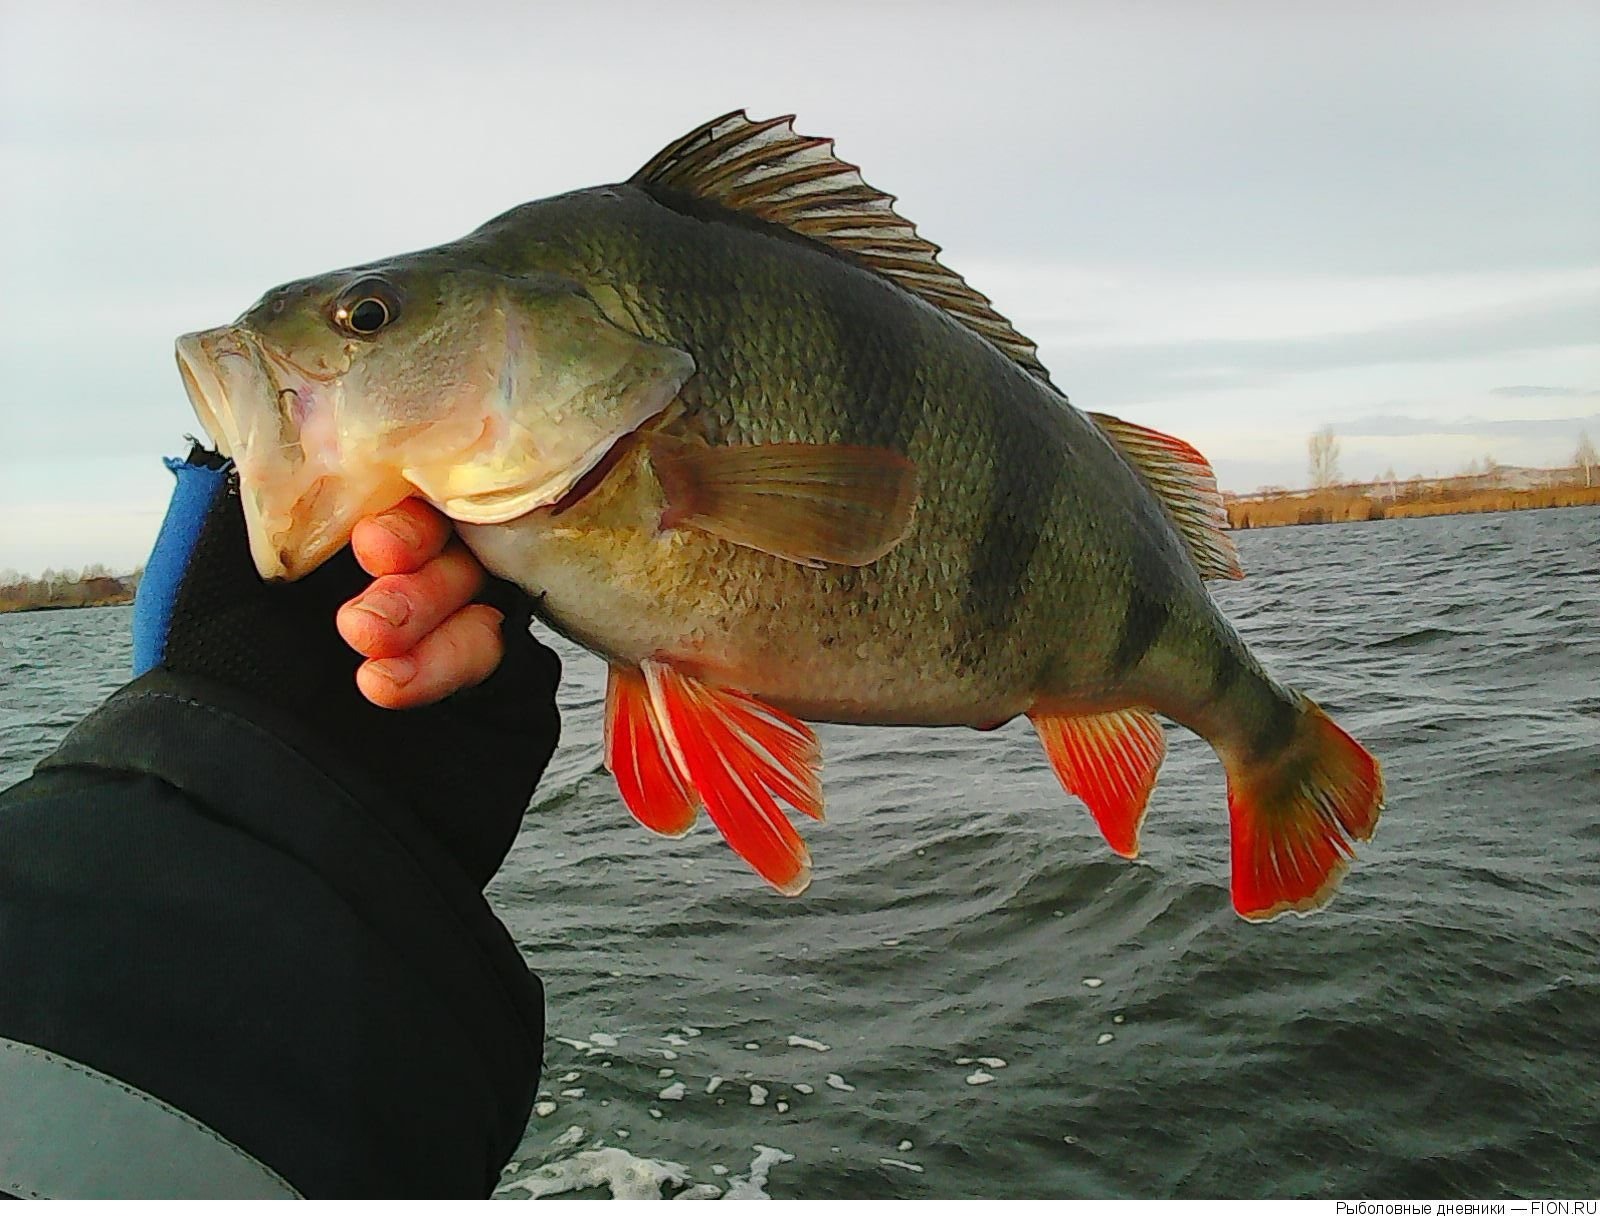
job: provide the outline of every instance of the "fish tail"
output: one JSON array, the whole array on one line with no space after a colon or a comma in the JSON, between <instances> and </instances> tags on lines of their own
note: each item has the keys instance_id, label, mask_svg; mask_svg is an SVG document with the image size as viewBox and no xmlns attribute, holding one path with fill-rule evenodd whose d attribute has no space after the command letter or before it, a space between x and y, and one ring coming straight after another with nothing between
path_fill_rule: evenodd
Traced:
<instances>
[{"instance_id":1,"label":"fish tail","mask_svg":"<svg viewBox=\"0 0 1600 1216\"><path fill-rule=\"evenodd\" d=\"M1285 912L1308 913L1328 902L1354 854L1354 842L1370 840L1383 807L1384 781L1376 759L1305 696L1290 692L1275 697L1269 713L1255 723L1249 743L1216 746L1227 773L1232 853L1232 900L1237 913L1249 920L1269 920Z\"/></svg>"}]
</instances>

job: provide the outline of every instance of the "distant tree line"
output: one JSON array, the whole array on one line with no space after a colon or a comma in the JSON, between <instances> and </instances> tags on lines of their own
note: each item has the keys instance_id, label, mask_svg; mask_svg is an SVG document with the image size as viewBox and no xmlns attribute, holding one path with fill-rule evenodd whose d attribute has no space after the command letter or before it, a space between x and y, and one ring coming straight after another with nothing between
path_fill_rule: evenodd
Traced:
<instances>
[{"instance_id":1,"label":"distant tree line","mask_svg":"<svg viewBox=\"0 0 1600 1216\"><path fill-rule=\"evenodd\" d=\"M129 575L116 576L103 564L95 563L78 570L65 569L60 571L47 569L37 578L26 577L13 570L0 571L0 612L55 608L71 608L131 602L143 572L142 566Z\"/></svg>"}]
</instances>

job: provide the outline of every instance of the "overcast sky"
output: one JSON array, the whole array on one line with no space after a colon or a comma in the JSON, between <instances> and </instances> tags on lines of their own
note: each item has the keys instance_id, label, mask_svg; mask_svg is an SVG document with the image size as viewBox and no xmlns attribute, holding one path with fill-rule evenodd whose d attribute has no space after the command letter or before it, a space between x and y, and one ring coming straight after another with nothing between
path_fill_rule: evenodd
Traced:
<instances>
[{"instance_id":1,"label":"overcast sky","mask_svg":"<svg viewBox=\"0 0 1600 1216\"><path fill-rule=\"evenodd\" d=\"M1339 431L1347 476L1453 472L1475 457L1537 466L1569 462L1581 429L1600 444L1600 14L1595 3L1258 3L670 4L161 4L0 3L0 569L142 561L171 487L159 460L196 427L172 360L176 334L229 321L269 287L296 277L452 239L520 201L626 177L664 143L711 116L742 106L758 117L795 111L801 132L826 135L1028 336L1074 402L1173 432L1209 454L1225 489L1306 483L1306 437L1324 423Z\"/></svg>"}]
</instances>

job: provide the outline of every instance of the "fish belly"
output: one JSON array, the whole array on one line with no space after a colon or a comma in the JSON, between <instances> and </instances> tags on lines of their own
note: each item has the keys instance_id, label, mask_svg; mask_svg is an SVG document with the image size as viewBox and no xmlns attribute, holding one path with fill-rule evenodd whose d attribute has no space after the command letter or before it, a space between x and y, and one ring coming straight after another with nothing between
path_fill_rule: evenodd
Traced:
<instances>
[{"instance_id":1,"label":"fish belly","mask_svg":"<svg viewBox=\"0 0 1600 1216\"><path fill-rule=\"evenodd\" d=\"M659 509L631 502L649 480L623 467L593 496L565 514L539 511L503 525L461 527L462 538L492 572L523 587L535 598L537 615L563 636L616 664L636 666L646 659L665 661L697 679L743 691L804 719L847 723L988 726L1021 714L1036 695L1024 665L1008 662L1004 646L964 647L954 611L960 596L934 593L923 547L909 540L895 553L863 569L809 568L688 529L657 530Z\"/></svg>"}]
</instances>

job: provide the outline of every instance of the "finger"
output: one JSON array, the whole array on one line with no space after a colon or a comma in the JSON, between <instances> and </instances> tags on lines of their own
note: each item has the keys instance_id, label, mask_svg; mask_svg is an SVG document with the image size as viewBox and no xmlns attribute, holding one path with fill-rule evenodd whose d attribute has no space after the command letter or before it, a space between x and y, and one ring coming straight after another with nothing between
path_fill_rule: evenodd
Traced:
<instances>
[{"instance_id":1,"label":"finger","mask_svg":"<svg viewBox=\"0 0 1600 1216\"><path fill-rule=\"evenodd\" d=\"M411 498L388 510L358 521L352 533L351 544L358 562L367 573L377 576L415 572L442 551L451 536L452 528L449 519L421 499Z\"/></svg>"},{"instance_id":2,"label":"finger","mask_svg":"<svg viewBox=\"0 0 1600 1216\"><path fill-rule=\"evenodd\" d=\"M350 646L370 660L400 656L414 649L424 637L469 603L484 583L485 572L464 546L454 543L415 572L386 575L375 580L367 590L341 607L335 620L340 634Z\"/></svg>"},{"instance_id":3,"label":"finger","mask_svg":"<svg viewBox=\"0 0 1600 1216\"><path fill-rule=\"evenodd\" d=\"M383 708L404 709L425 706L486 679L498 665L505 651L499 628L503 617L496 609L482 604L474 604L462 609L424 637L414 649L405 655L368 661L356 671L357 684L366 699Z\"/></svg>"}]
</instances>

